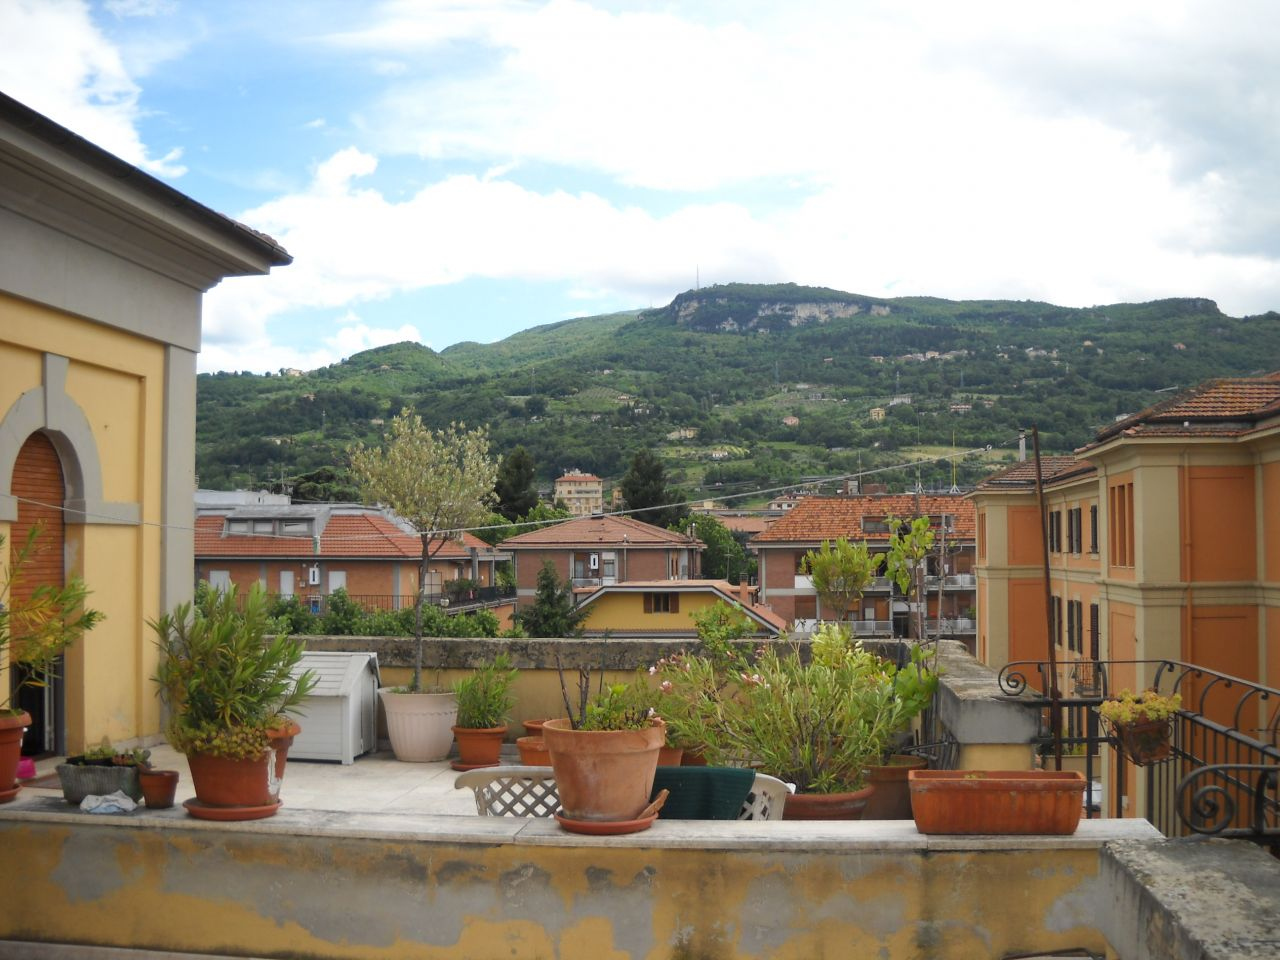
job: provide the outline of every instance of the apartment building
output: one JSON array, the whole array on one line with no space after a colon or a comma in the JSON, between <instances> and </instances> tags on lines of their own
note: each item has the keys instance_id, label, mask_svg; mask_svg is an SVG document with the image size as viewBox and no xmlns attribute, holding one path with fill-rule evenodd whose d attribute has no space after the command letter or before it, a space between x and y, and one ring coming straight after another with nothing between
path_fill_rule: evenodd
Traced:
<instances>
[{"instance_id":1,"label":"apartment building","mask_svg":"<svg viewBox=\"0 0 1280 960\"><path fill-rule=\"evenodd\" d=\"M760 601L803 631L811 629L818 620L850 620L858 636L910 637L915 603L923 603L927 632L972 644L975 626L974 505L959 494L866 494L835 497L807 497L797 500L790 510L750 541L759 554ZM885 576L877 577L866 590L858 606L849 611L825 610L801 563L806 553L841 537L856 542L865 541L873 552L887 552L891 530L888 519L906 520L928 515L935 534L935 547L926 561L923 580L924 600L907 597Z\"/></svg>"},{"instance_id":2,"label":"apartment building","mask_svg":"<svg viewBox=\"0 0 1280 960\"><path fill-rule=\"evenodd\" d=\"M574 517L585 517L604 512L603 481L600 477L575 470L570 470L554 481L553 494L553 502L562 502Z\"/></svg>"}]
</instances>

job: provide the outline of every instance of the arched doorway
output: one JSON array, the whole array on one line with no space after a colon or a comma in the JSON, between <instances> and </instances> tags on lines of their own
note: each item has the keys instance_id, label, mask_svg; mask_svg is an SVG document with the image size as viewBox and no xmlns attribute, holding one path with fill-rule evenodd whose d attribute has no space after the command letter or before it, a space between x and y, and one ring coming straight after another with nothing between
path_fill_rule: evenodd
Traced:
<instances>
[{"instance_id":1,"label":"arched doorway","mask_svg":"<svg viewBox=\"0 0 1280 960\"><path fill-rule=\"evenodd\" d=\"M25 543L31 530L39 526L35 550L28 559L23 579L11 587L11 600L16 601L28 599L36 587L43 584L61 586L65 583L64 516L65 483L61 460L51 441L45 434L38 432L30 435L20 448L14 467L10 491L17 501L17 517L10 527L10 563ZM60 679L54 679L47 687L24 687L15 704L31 713L32 723L24 739L22 752L27 755L62 752L65 740L64 719L64 688Z\"/></svg>"}]
</instances>

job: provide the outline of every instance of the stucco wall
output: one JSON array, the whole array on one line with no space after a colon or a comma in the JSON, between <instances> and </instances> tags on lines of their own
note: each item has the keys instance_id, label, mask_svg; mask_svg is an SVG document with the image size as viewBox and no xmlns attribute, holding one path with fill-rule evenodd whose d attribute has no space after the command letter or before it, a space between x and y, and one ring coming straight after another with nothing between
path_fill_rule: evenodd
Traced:
<instances>
[{"instance_id":1,"label":"stucco wall","mask_svg":"<svg viewBox=\"0 0 1280 960\"><path fill-rule=\"evenodd\" d=\"M222 825L190 821L179 811L110 822L73 814L0 822L6 850L24 869L0 873L0 894L9 908L0 917L0 938L101 944L255 957L442 958L716 958L986 958L1014 952L1085 946L1101 952L1106 943L1096 927L1108 900L1099 882L1099 842L1112 835L1149 836L1145 823L1086 822L1073 838L925 838L908 823L660 822L644 833L612 838L576 837L547 820L311 814L286 810L261 824Z\"/></svg>"}]
</instances>

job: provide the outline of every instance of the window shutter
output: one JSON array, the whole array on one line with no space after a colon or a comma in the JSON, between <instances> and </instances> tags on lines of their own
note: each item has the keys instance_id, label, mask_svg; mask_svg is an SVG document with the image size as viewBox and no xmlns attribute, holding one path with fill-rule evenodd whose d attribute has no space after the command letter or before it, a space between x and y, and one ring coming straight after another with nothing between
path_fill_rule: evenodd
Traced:
<instances>
[{"instance_id":1,"label":"window shutter","mask_svg":"<svg viewBox=\"0 0 1280 960\"><path fill-rule=\"evenodd\" d=\"M677 592L670 595L670 603L669 612L674 613L679 613L679 602L680 596Z\"/></svg>"},{"instance_id":2,"label":"window shutter","mask_svg":"<svg viewBox=\"0 0 1280 960\"><path fill-rule=\"evenodd\" d=\"M653 612L653 594L649 593L645 593L643 596L643 611L645 614L649 614Z\"/></svg>"}]
</instances>

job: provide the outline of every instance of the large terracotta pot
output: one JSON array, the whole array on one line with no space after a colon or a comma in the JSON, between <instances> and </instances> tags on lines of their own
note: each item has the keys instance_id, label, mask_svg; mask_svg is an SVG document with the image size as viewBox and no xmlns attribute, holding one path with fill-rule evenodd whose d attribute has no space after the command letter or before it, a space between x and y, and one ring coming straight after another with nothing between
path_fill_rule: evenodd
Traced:
<instances>
[{"instance_id":1,"label":"large terracotta pot","mask_svg":"<svg viewBox=\"0 0 1280 960\"><path fill-rule=\"evenodd\" d=\"M379 693L385 713L388 733L396 759L409 762L432 762L446 759L453 742L452 728L457 718L457 698L452 692L436 693L396 693L390 688L379 688Z\"/></svg>"},{"instance_id":2,"label":"large terracotta pot","mask_svg":"<svg viewBox=\"0 0 1280 960\"><path fill-rule=\"evenodd\" d=\"M799 793L788 795L783 809L782 820L857 820L862 818L864 809L875 788L870 785L858 791L826 794L812 793Z\"/></svg>"},{"instance_id":3,"label":"large terracotta pot","mask_svg":"<svg viewBox=\"0 0 1280 960\"><path fill-rule=\"evenodd\" d=\"M274 753L268 751L258 758L234 759L199 753L188 754L188 761L197 802L210 807L263 807L278 803L279 780L275 775Z\"/></svg>"},{"instance_id":4,"label":"large terracotta pot","mask_svg":"<svg viewBox=\"0 0 1280 960\"><path fill-rule=\"evenodd\" d=\"M0 714L0 803L12 801L22 788L16 783L17 769L21 754L21 747L24 734L31 721L29 713L23 712L17 715Z\"/></svg>"},{"instance_id":5,"label":"large terracotta pot","mask_svg":"<svg viewBox=\"0 0 1280 960\"><path fill-rule=\"evenodd\" d=\"M875 788L862 813L861 820L912 820L911 800L908 781L908 772L913 769L924 769L928 764L928 758L905 754L894 754L889 757L887 764L867 768L868 783Z\"/></svg>"},{"instance_id":6,"label":"large terracotta pot","mask_svg":"<svg viewBox=\"0 0 1280 960\"><path fill-rule=\"evenodd\" d=\"M490 728L469 728L453 726L452 731L458 745L459 759L452 764L454 769L465 770L498 765L503 742L508 729L506 725Z\"/></svg>"},{"instance_id":7,"label":"large terracotta pot","mask_svg":"<svg viewBox=\"0 0 1280 960\"><path fill-rule=\"evenodd\" d=\"M1074 833L1081 817L1086 783L1081 773L1065 771L943 771L913 770L908 773L913 812L918 831L928 834L1040 834L1065 835Z\"/></svg>"},{"instance_id":8,"label":"large terracotta pot","mask_svg":"<svg viewBox=\"0 0 1280 960\"><path fill-rule=\"evenodd\" d=\"M649 803L660 749L665 741L665 725L657 719L646 729L614 731L581 731L572 729L569 719L554 719L544 723L543 734L554 771L564 818L577 821L634 821Z\"/></svg>"}]
</instances>

